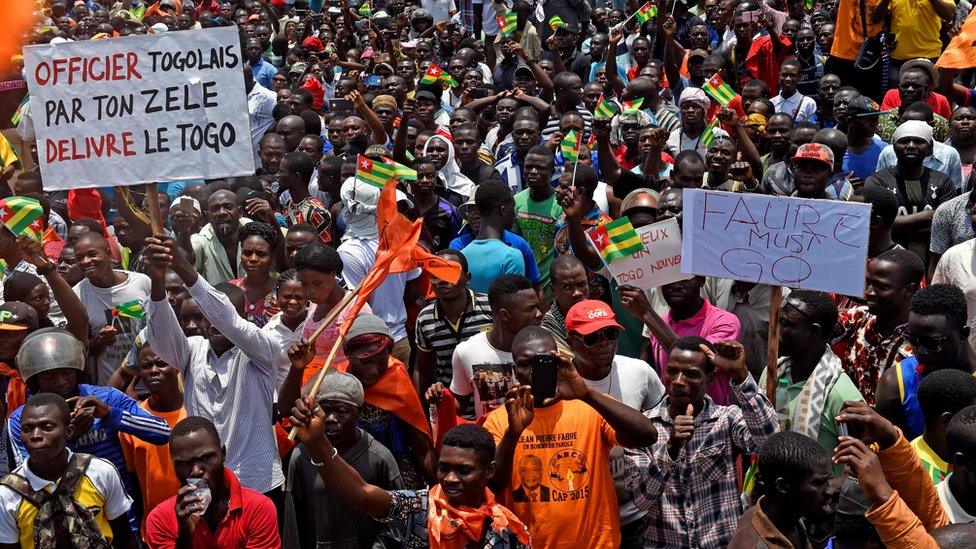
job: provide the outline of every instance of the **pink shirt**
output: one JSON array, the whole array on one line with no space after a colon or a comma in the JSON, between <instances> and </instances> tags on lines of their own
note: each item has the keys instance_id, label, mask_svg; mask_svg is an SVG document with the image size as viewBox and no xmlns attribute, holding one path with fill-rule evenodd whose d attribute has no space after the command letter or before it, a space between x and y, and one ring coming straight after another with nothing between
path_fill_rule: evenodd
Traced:
<instances>
[{"instance_id":1,"label":"pink shirt","mask_svg":"<svg viewBox=\"0 0 976 549\"><path fill-rule=\"evenodd\" d=\"M691 336L699 336L711 342L726 340L737 340L740 329L740 322L735 315L711 304L708 300L704 298L702 307L694 316L681 320L673 320L670 312L662 318L678 337ZM707 389L707 393L718 405L727 405L731 393L730 378L727 374L717 373L714 379ZM650 340L652 353L656 361L657 367L662 380L667 363L668 351L652 336Z\"/></svg>"}]
</instances>

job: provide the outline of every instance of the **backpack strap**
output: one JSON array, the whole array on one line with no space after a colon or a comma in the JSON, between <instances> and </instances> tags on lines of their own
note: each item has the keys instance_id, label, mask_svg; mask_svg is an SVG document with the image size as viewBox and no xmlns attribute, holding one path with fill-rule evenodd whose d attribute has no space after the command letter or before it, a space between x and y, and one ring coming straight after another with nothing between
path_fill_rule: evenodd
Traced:
<instances>
[{"instance_id":1,"label":"backpack strap","mask_svg":"<svg viewBox=\"0 0 976 549\"><path fill-rule=\"evenodd\" d=\"M29 481L25 477L12 473L8 473L0 482L4 486L6 486L14 491L34 506L39 507L44 503L49 496L48 492L34 490L31 486Z\"/></svg>"},{"instance_id":2,"label":"backpack strap","mask_svg":"<svg viewBox=\"0 0 976 549\"><path fill-rule=\"evenodd\" d=\"M72 497L76 489L78 484L84 477L93 455L80 453L72 453L72 457L68 464L66 471L58 483L55 494L64 494Z\"/></svg>"}]
</instances>

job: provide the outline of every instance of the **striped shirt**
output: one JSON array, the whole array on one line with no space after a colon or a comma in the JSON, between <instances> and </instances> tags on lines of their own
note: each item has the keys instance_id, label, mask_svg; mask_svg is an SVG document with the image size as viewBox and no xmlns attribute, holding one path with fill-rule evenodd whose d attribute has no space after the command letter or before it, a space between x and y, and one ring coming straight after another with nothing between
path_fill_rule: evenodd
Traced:
<instances>
[{"instance_id":1,"label":"striped shirt","mask_svg":"<svg viewBox=\"0 0 976 549\"><path fill-rule=\"evenodd\" d=\"M434 354L434 381L449 386L452 379L452 358L454 350L457 345L491 326L492 318L487 296L469 290L468 305L455 326L444 317L436 300L426 306L418 315L416 326L416 342L419 349Z\"/></svg>"},{"instance_id":2,"label":"striped shirt","mask_svg":"<svg viewBox=\"0 0 976 549\"><path fill-rule=\"evenodd\" d=\"M179 368L184 378L184 405L189 416L201 416L213 422L227 451L225 465L235 473L245 487L264 493L283 484L284 480L272 422L272 406L281 347L281 343L275 335L264 331L240 316L225 295L216 290L201 276L187 289L202 313L211 323L214 330L223 335L234 346L219 356L214 353L209 340L199 336L186 337L167 299L147 302L148 325L147 336L152 347L164 361Z\"/></svg>"},{"instance_id":3,"label":"striped shirt","mask_svg":"<svg viewBox=\"0 0 976 549\"><path fill-rule=\"evenodd\" d=\"M542 132L541 137L542 142L545 143L547 139L555 133L560 130L560 121L563 115L553 111L550 116ZM586 143L592 127L593 116L586 108L584 104L580 103L575 109L583 119L584 123L584 134L581 142Z\"/></svg>"}]
</instances>

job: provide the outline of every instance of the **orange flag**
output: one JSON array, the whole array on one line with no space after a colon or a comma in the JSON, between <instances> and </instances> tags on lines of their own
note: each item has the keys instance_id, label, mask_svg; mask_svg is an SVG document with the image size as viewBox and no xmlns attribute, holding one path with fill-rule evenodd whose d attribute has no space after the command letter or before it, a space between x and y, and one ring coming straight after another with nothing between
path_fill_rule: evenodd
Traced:
<instances>
[{"instance_id":1,"label":"orange flag","mask_svg":"<svg viewBox=\"0 0 976 549\"><path fill-rule=\"evenodd\" d=\"M965 20L959 32L951 41L937 61L936 66L940 68L961 69L976 67L976 11L973 11Z\"/></svg>"}]
</instances>

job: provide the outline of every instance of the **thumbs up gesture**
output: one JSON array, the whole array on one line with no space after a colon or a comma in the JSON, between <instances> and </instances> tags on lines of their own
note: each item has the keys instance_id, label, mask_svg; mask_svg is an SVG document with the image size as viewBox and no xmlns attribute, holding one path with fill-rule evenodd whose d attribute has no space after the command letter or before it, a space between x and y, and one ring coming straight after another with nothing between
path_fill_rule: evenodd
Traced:
<instances>
[{"instance_id":1,"label":"thumbs up gesture","mask_svg":"<svg viewBox=\"0 0 976 549\"><path fill-rule=\"evenodd\" d=\"M679 415L674 418L674 422L673 431L668 441L668 451L672 459L676 459L682 448L688 440L692 437L694 429L694 405L688 404L685 415Z\"/></svg>"}]
</instances>

